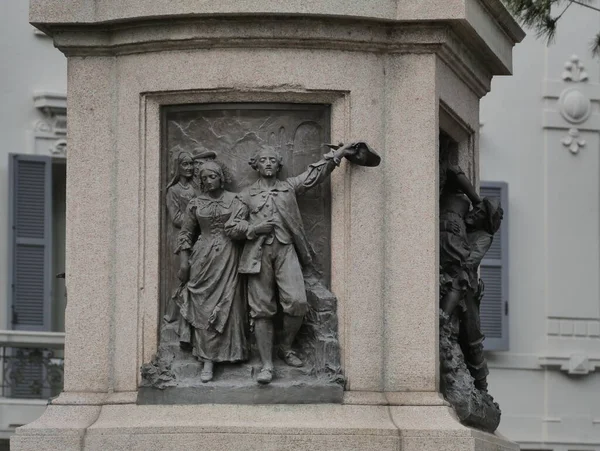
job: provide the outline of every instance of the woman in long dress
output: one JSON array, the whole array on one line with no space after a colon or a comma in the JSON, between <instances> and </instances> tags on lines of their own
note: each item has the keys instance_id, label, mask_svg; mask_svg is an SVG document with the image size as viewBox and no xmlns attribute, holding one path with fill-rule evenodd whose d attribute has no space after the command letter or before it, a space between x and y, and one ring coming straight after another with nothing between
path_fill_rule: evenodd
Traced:
<instances>
[{"instance_id":1,"label":"woman in long dress","mask_svg":"<svg viewBox=\"0 0 600 451\"><path fill-rule=\"evenodd\" d=\"M187 283L180 292L178 299L181 315L193 326L193 355L205 363L200 377L203 382L208 382L213 378L214 363L243 361L247 359L247 350L245 325L246 314L239 281L238 266L240 247L225 234L224 225L232 214L235 194L224 190L226 179L221 164L211 161L204 163L200 173L200 180L202 193L189 202L179 237L180 270L179 274L180 280Z\"/></svg>"},{"instance_id":2,"label":"woman in long dress","mask_svg":"<svg viewBox=\"0 0 600 451\"><path fill-rule=\"evenodd\" d=\"M168 237L168 251L171 256L177 247L177 238L183 223L183 219L189 202L195 195L192 179L194 174L194 167L193 156L190 152L182 151L177 155L175 175L166 188L166 204L169 218ZM191 347L191 333L189 325L180 317L177 306L174 300L170 296L167 300L167 306L164 318L167 323L178 321L178 329L179 339L182 347ZM169 276L173 288L179 283L176 276L176 272L177 265L174 257L173 259Z\"/></svg>"}]
</instances>

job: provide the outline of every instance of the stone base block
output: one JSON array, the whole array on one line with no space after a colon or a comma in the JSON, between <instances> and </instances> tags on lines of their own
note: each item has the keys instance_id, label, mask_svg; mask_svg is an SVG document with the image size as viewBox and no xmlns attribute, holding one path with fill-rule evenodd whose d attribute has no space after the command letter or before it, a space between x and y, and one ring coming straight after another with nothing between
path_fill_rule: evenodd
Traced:
<instances>
[{"instance_id":1,"label":"stone base block","mask_svg":"<svg viewBox=\"0 0 600 451\"><path fill-rule=\"evenodd\" d=\"M170 387L162 390L150 387L143 387L139 388L137 403L142 405L146 404L165 405L198 404L275 404L279 403L294 404L341 403L343 398L343 389L340 385L323 381L313 381L309 384L277 381L267 385L260 385L255 382L243 384L226 384L214 385L206 384L202 386L188 387Z\"/></svg>"},{"instance_id":2,"label":"stone base block","mask_svg":"<svg viewBox=\"0 0 600 451\"><path fill-rule=\"evenodd\" d=\"M498 436L473 430L461 425L448 406L339 405L333 404L305 405L186 405L170 406L123 404L100 405L51 405L40 419L29 425L19 428L11 440L11 450L22 451L60 451L155 450L276 451L345 451L349 450L404 451L518 451L518 446Z\"/></svg>"}]
</instances>

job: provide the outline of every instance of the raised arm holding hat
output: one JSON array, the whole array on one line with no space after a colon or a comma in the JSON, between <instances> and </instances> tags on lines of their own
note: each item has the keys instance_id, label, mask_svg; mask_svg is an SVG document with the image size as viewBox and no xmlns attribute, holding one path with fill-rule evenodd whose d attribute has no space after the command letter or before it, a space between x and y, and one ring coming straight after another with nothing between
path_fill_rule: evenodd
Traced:
<instances>
[{"instance_id":1,"label":"raised arm holding hat","mask_svg":"<svg viewBox=\"0 0 600 451\"><path fill-rule=\"evenodd\" d=\"M265 384L271 382L273 375L272 351L274 334L273 321L279 303L284 314L282 338L278 352L283 361L290 366L302 366L303 362L291 347L308 308L302 268L311 264L310 245L306 236L297 200L296 195L316 186L326 180L344 157L349 159L358 153L360 146L355 143L335 148L301 174L282 181L276 178L282 166L283 157L275 148L263 146L250 161L250 165L260 174L258 180L238 194L236 206L224 229L232 238L246 240L240 261L239 272L247 275L247 291L250 316L255 320L255 336L263 367L257 377L257 382Z\"/></svg>"}]
</instances>

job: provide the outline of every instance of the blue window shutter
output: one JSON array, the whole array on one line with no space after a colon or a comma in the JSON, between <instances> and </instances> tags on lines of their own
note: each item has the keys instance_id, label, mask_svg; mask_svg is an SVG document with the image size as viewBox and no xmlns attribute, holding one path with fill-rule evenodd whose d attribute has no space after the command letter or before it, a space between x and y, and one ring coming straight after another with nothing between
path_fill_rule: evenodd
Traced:
<instances>
[{"instance_id":1,"label":"blue window shutter","mask_svg":"<svg viewBox=\"0 0 600 451\"><path fill-rule=\"evenodd\" d=\"M483 349L493 351L509 350L508 321L508 219L508 185L504 182L481 182L481 188L480 193L482 197L499 198L504 212L502 224L495 236L492 244L480 266L480 276L484 283L485 288L480 310L482 331L486 337Z\"/></svg>"},{"instance_id":2,"label":"blue window shutter","mask_svg":"<svg viewBox=\"0 0 600 451\"><path fill-rule=\"evenodd\" d=\"M12 328L16 330L26 330L49 331L51 326L52 273L51 275L52 227L52 163L50 157L31 155L10 155L9 165L10 181L10 226L12 251L10 296L11 304L10 320Z\"/></svg>"}]
</instances>

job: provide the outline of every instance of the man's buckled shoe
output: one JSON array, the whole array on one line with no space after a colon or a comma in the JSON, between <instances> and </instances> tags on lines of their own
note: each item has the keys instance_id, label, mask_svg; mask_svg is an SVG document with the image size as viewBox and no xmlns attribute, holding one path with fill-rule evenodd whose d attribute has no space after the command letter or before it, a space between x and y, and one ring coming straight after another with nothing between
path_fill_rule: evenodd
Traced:
<instances>
[{"instance_id":1,"label":"man's buckled shoe","mask_svg":"<svg viewBox=\"0 0 600 451\"><path fill-rule=\"evenodd\" d=\"M262 368L257 377L257 382L261 384L268 384L272 381L273 377L273 369L271 368Z\"/></svg>"},{"instance_id":2,"label":"man's buckled shoe","mask_svg":"<svg viewBox=\"0 0 600 451\"><path fill-rule=\"evenodd\" d=\"M294 351L290 350L285 351L287 350L280 349L278 353L279 357L288 365L294 367L302 367L304 364L296 354Z\"/></svg>"}]
</instances>

